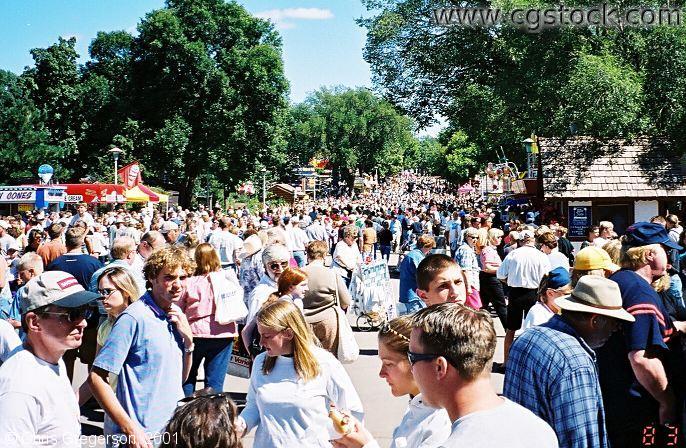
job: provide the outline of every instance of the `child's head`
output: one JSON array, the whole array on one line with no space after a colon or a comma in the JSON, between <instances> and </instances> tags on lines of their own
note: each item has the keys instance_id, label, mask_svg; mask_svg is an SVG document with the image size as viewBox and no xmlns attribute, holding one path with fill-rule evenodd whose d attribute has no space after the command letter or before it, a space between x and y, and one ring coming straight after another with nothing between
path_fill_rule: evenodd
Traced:
<instances>
[{"instance_id":1,"label":"child's head","mask_svg":"<svg viewBox=\"0 0 686 448\"><path fill-rule=\"evenodd\" d=\"M460 267L453 259L446 255L442 254L432 254L425 257L419 264L416 275L418 296L429 306L436 304L448 302L456 302L461 304L465 303L467 294L466 289L466 279L463 272Z\"/></svg>"},{"instance_id":2,"label":"child's head","mask_svg":"<svg viewBox=\"0 0 686 448\"><path fill-rule=\"evenodd\" d=\"M409 315L405 315L392 320L382 326L379 332L379 357L382 363L379 376L387 381L394 396L403 396L408 394L417 395L419 390L412 373L411 366L408 360L407 353L409 349L409 339L412 328L411 323L411 319Z\"/></svg>"},{"instance_id":3,"label":"child's head","mask_svg":"<svg viewBox=\"0 0 686 448\"><path fill-rule=\"evenodd\" d=\"M161 447L180 448L212 448L216 447L235 448L242 448L241 435L236 432L235 422L237 415L236 406L227 393L208 395L199 395L191 399L185 404L177 408L165 431L170 436L164 438Z\"/></svg>"}]
</instances>

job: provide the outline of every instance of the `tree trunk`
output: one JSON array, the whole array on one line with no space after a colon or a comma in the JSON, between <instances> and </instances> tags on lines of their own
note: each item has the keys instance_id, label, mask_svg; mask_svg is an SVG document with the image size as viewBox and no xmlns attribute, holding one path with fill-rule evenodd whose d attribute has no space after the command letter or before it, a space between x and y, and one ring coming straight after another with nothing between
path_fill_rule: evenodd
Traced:
<instances>
[{"instance_id":1,"label":"tree trunk","mask_svg":"<svg viewBox=\"0 0 686 448\"><path fill-rule=\"evenodd\" d=\"M179 190L179 204L183 209L190 208L193 197L193 193L195 181L197 179L197 175L193 175L186 178L184 183Z\"/></svg>"}]
</instances>

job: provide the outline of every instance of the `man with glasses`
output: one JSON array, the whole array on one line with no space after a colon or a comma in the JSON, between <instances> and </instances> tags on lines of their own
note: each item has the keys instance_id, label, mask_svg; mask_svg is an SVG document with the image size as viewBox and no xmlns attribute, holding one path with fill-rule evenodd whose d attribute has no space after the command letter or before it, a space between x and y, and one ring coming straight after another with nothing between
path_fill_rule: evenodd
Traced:
<instances>
[{"instance_id":1,"label":"man with glasses","mask_svg":"<svg viewBox=\"0 0 686 448\"><path fill-rule=\"evenodd\" d=\"M133 264L137 255L135 242L130 236L123 236L115 239L110 252L112 258L111 262L94 272L90 281L89 290L93 291L97 290L99 278L106 269L112 267L122 267L128 271L133 277L140 292L145 292L145 281L142 270L137 270L133 269ZM100 310L103 315L105 310Z\"/></svg>"},{"instance_id":2,"label":"man with glasses","mask_svg":"<svg viewBox=\"0 0 686 448\"><path fill-rule=\"evenodd\" d=\"M444 448L470 447L491 448L558 448L557 439L554 432L545 422L523 407L506 399L498 396L491 382L491 364L496 345L496 335L490 315L484 311L477 311L455 303L444 303L420 310L413 316L408 355L413 375L418 385L425 403L430 406L445 409L453 423L450 437L442 444Z\"/></svg>"},{"instance_id":3,"label":"man with glasses","mask_svg":"<svg viewBox=\"0 0 686 448\"><path fill-rule=\"evenodd\" d=\"M183 248L172 246L155 251L145 264L145 276L152 288L138 300L126 308L118 317L105 344L98 354L88 379L94 395L108 416L104 430L105 436L109 436L109 443L118 446L117 442L137 447L151 447L151 439L159 441L159 437L176 408L178 400L184 397L182 386L190 371L194 346L192 332L185 316L179 307L173 304L181 298L185 288L185 280L192 272L193 265ZM108 384L109 374L118 374L116 394Z\"/></svg>"},{"instance_id":4,"label":"man with glasses","mask_svg":"<svg viewBox=\"0 0 686 448\"><path fill-rule=\"evenodd\" d=\"M85 290L73 276L64 272L52 271L44 273L28 282L21 298L22 324L26 337L22 346L17 347L0 369L0 447L27 447L31 446L66 447L80 447L80 412L77 400L70 383L62 357L67 350L78 348L82 342L87 319L93 311L90 305L99 295Z\"/></svg>"},{"instance_id":5,"label":"man with glasses","mask_svg":"<svg viewBox=\"0 0 686 448\"><path fill-rule=\"evenodd\" d=\"M90 280L94 272L104 266L97 258L83 253L82 249L86 233L85 229L78 225L68 229L65 234L65 244L68 251L54 260L51 264L46 267L45 271L60 271L67 272L73 275L84 289L88 289L90 285ZM63 356L69 377L73 378L74 365L77 355L84 364L91 366L95 357L95 353L97 346L97 328L100 315L97 310L89 320L88 326L84 334L83 342L78 350L70 351Z\"/></svg>"},{"instance_id":6,"label":"man with glasses","mask_svg":"<svg viewBox=\"0 0 686 448\"><path fill-rule=\"evenodd\" d=\"M162 248L165 244L165 240L162 234L157 231L152 230L145 233L141 238L141 240L137 247L135 256L131 266L132 270L142 275L143 269L145 262L155 250Z\"/></svg>"}]
</instances>

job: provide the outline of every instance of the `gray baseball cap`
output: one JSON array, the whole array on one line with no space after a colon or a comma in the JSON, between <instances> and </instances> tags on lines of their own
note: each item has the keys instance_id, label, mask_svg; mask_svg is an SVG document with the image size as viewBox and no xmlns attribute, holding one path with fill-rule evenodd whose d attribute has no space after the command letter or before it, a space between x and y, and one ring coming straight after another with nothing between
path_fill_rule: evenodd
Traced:
<instances>
[{"instance_id":1,"label":"gray baseball cap","mask_svg":"<svg viewBox=\"0 0 686 448\"><path fill-rule=\"evenodd\" d=\"M30 311L49 305L53 305L68 308L77 308L92 302L99 298L99 294L87 291L79 284L75 277L68 273L60 271L49 271L33 278L26 284L21 299L21 313L24 314Z\"/></svg>"}]
</instances>

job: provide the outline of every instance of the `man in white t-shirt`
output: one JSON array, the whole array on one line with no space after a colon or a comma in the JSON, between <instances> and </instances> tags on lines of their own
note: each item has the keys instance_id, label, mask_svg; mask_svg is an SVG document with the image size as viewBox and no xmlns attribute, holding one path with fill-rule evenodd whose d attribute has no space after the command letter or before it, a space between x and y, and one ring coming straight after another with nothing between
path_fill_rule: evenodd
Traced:
<instances>
[{"instance_id":1,"label":"man in white t-shirt","mask_svg":"<svg viewBox=\"0 0 686 448\"><path fill-rule=\"evenodd\" d=\"M413 317L408 356L414 378L418 385L425 403L432 407L445 409L453 423L450 437L442 444L443 448L471 447L488 448L558 448L557 437L548 424L520 405L498 396L491 382L491 366L496 344L496 335L490 315L484 311L479 311L454 303L445 303L428 307L417 312Z\"/></svg>"},{"instance_id":2,"label":"man in white t-shirt","mask_svg":"<svg viewBox=\"0 0 686 448\"><path fill-rule=\"evenodd\" d=\"M85 222L89 229L92 229L95 223L93 217L87 210L87 203L80 203L77 209L77 213L73 216L70 222L69 227L73 227L79 221Z\"/></svg>"},{"instance_id":3,"label":"man in white t-shirt","mask_svg":"<svg viewBox=\"0 0 686 448\"><path fill-rule=\"evenodd\" d=\"M90 303L99 298L97 294L86 291L71 274L59 271L51 271L29 280L21 299L22 325L26 335L24 344L16 348L0 369L0 448L44 447L75 448L80 447L80 413L76 396L71 387L62 357L67 350L78 348L81 344L86 321L92 311Z\"/></svg>"},{"instance_id":4,"label":"man in white t-shirt","mask_svg":"<svg viewBox=\"0 0 686 448\"><path fill-rule=\"evenodd\" d=\"M228 218L224 218L219 221L219 230L213 233L209 238L208 243L212 245L218 252L220 257L220 261L223 269L232 269L236 270L238 263L238 256L242 250L243 246L242 241L239 237L231 232L232 225Z\"/></svg>"},{"instance_id":5,"label":"man in white t-shirt","mask_svg":"<svg viewBox=\"0 0 686 448\"><path fill-rule=\"evenodd\" d=\"M17 244L16 239L9 235L7 231L10 227L9 222L2 220L0 220L0 249L3 255L7 253L10 247Z\"/></svg>"}]
</instances>

